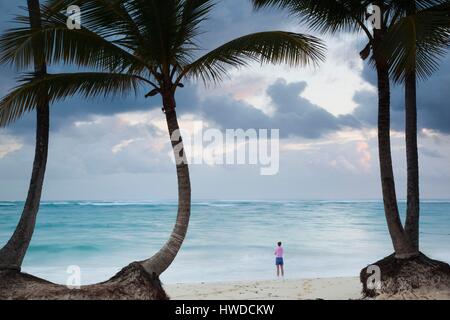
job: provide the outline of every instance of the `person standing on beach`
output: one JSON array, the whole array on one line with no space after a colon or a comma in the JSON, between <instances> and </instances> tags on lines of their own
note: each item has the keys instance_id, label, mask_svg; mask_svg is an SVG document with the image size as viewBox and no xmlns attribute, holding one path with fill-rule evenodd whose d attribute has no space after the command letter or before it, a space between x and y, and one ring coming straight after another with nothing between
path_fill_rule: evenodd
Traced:
<instances>
[{"instance_id":1,"label":"person standing on beach","mask_svg":"<svg viewBox=\"0 0 450 320\"><path fill-rule=\"evenodd\" d=\"M277 270L277 275L279 278L280 274L280 270L281 272L281 276L284 277L284 263L283 258L284 250L281 242L278 242L277 246L275 249L275 253L274 253L276 257L275 262Z\"/></svg>"}]
</instances>

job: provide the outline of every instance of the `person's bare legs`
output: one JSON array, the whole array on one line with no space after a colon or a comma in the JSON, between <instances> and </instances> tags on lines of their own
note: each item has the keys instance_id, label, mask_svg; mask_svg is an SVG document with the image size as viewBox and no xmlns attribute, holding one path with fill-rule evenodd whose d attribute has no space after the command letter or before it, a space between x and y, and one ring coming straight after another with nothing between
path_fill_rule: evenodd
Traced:
<instances>
[{"instance_id":1,"label":"person's bare legs","mask_svg":"<svg viewBox=\"0 0 450 320\"><path fill-rule=\"evenodd\" d=\"M277 271L277 277L281 276L280 275L280 265L276 265Z\"/></svg>"},{"instance_id":2,"label":"person's bare legs","mask_svg":"<svg viewBox=\"0 0 450 320\"><path fill-rule=\"evenodd\" d=\"M281 270L281 276L284 277L284 266L282 265L279 266Z\"/></svg>"}]
</instances>

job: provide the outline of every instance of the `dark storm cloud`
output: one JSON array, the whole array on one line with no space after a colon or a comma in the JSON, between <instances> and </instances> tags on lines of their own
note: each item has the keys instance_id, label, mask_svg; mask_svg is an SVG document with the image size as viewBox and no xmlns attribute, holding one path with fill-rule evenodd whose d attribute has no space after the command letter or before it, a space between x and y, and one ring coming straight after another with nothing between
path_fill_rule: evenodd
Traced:
<instances>
[{"instance_id":1,"label":"dark storm cloud","mask_svg":"<svg viewBox=\"0 0 450 320\"><path fill-rule=\"evenodd\" d=\"M418 110L418 120L419 128L426 128L435 130L444 133L450 134L450 55L447 55L440 65L440 69L430 78L426 80L418 82L417 104ZM375 92L361 91L355 94L354 100L358 103L358 107L354 110L353 115L358 119L374 127L377 121L377 96ZM393 85L391 91L392 128L399 130L403 130L404 126L404 89L402 85ZM376 75L374 70L370 67L365 65L362 75L364 79L374 85L376 85Z\"/></svg>"},{"instance_id":2,"label":"dark storm cloud","mask_svg":"<svg viewBox=\"0 0 450 320\"><path fill-rule=\"evenodd\" d=\"M336 117L324 109L312 103L299 95L306 89L306 82L300 82L287 84L284 80L280 79L268 88L267 93L276 109L273 115L268 115L252 106L244 102L235 100L230 97L218 97L206 99L202 106L201 112L205 118L212 120L224 128L238 128L247 129L251 128L260 129L267 128L280 129L280 136L285 137L294 136L314 139L346 127L359 127L359 123L353 116L349 115Z\"/></svg>"},{"instance_id":3,"label":"dark storm cloud","mask_svg":"<svg viewBox=\"0 0 450 320\"><path fill-rule=\"evenodd\" d=\"M450 55L449 55L437 73L429 80L419 84L419 95L418 99L419 117L420 115L419 122L422 127L434 129L446 133L450 133Z\"/></svg>"}]
</instances>

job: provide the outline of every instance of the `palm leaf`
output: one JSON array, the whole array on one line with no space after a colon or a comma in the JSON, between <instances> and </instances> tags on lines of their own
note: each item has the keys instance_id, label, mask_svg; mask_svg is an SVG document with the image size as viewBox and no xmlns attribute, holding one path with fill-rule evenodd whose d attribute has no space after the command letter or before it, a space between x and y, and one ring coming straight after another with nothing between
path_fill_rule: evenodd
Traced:
<instances>
[{"instance_id":1,"label":"palm leaf","mask_svg":"<svg viewBox=\"0 0 450 320\"><path fill-rule=\"evenodd\" d=\"M367 8L374 1L338 0L321 1L315 0L252 0L254 7L257 9L268 7L274 7L280 9L286 9L303 23L313 30L323 33L351 32L360 31L366 20Z\"/></svg>"},{"instance_id":2,"label":"palm leaf","mask_svg":"<svg viewBox=\"0 0 450 320\"><path fill-rule=\"evenodd\" d=\"M72 5L76 5L80 7L82 11L82 25L86 28L94 31L101 36L105 38L112 36L122 36L126 35L130 43L133 42L133 47L139 47L143 42L143 36L142 31L138 24L133 20L129 6L130 0L47 0L47 6L42 9L50 15L60 13L64 13L68 6Z\"/></svg>"},{"instance_id":3,"label":"palm leaf","mask_svg":"<svg viewBox=\"0 0 450 320\"><path fill-rule=\"evenodd\" d=\"M205 82L210 81L216 82L222 79L227 72L227 67L239 67L247 65L250 61L258 61L261 63L286 63L291 66L304 65L316 65L325 59L325 46L322 41L314 37L289 32L277 31L270 31L251 34L233 40L213 50L201 57L191 64L186 67L184 73L192 77L201 79Z\"/></svg>"},{"instance_id":4,"label":"palm leaf","mask_svg":"<svg viewBox=\"0 0 450 320\"><path fill-rule=\"evenodd\" d=\"M42 28L38 30L31 29L27 26L11 29L4 33L0 39L0 63L6 63L13 64L20 69L25 69L34 63L34 43L39 43L41 48L43 48L45 57L48 64L62 62L69 64L73 63L82 66L86 66L114 71L127 69L131 68L136 70L141 69L145 66L144 62L123 48L97 34L85 28L78 30L69 30L66 25L66 17L59 13L53 13L49 16L49 12L43 11L42 15L43 19ZM18 16L17 21L27 23L27 17L23 16Z\"/></svg>"},{"instance_id":5,"label":"palm leaf","mask_svg":"<svg viewBox=\"0 0 450 320\"><path fill-rule=\"evenodd\" d=\"M200 23L206 20L210 11L215 4L209 0L185 0L179 14L179 18L177 36L174 44L174 48L178 48L177 61L181 64L187 64L190 59L192 61L191 51L198 50L198 45L195 41L200 32Z\"/></svg>"},{"instance_id":6,"label":"palm leaf","mask_svg":"<svg viewBox=\"0 0 450 320\"><path fill-rule=\"evenodd\" d=\"M67 97L79 94L86 98L92 98L100 95L109 96L125 95L131 91L137 93L139 86L144 80L136 76L125 74L103 73L87 72L89 73L73 73L51 74L39 75L32 73L25 76L22 80L22 84L17 87L0 101L0 127L6 126L31 110L35 109L43 92L47 92L50 103L66 99Z\"/></svg>"},{"instance_id":7,"label":"palm leaf","mask_svg":"<svg viewBox=\"0 0 450 320\"><path fill-rule=\"evenodd\" d=\"M402 82L406 74L416 69L419 79L426 79L438 69L440 60L447 52L450 41L450 4L442 5L420 11L415 14L403 17L396 22L390 29L384 40L379 52L386 56L389 62L391 74L395 82Z\"/></svg>"},{"instance_id":8,"label":"palm leaf","mask_svg":"<svg viewBox=\"0 0 450 320\"><path fill-rule=\"evenodd\" d=\"M199 24L205 20L214 4L212 0L169 0L165 1L153 0L76 0L72 1L66 0L51 0L51 12L62 11L69 4L75 4L80 6L82 10L82 25L88 29L106 39L113 40L115 44L126 47L143 60L154 65L160 65L168 69L169 65L188 64L192 59L192 50L199 50L194 38L200 33Z\"/></svg>"}]
</instances>

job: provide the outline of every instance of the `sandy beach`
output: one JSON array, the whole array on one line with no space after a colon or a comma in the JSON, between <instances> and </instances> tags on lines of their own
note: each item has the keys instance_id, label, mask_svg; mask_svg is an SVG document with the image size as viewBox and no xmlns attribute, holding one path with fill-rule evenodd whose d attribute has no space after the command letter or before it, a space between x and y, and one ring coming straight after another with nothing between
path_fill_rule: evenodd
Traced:
<instances>
[{"instance_id":1,"label":"sandy beach","mask_svg":"<svg viewBox=\"0 0 450 320\"><path fill-rule=\"evenodd\" d=\"M335 278L293 279L260 281L204 283L190 284L185 283L181 284L173 284L165 285L164 287L171 299L176 300L314 300L318 299L331 300L348 300L361 299L361 286L358 277L337 277ZM376 299L387 300L446 300L450 299L450 291L446 288L418 289L413 292L404 292L394 295L379 295Z\"/></svg>"},{"instance_id":2,"label":"sandy beach","mask_svg":"<svg viewBox=\"0 0 450 320\"><path fill-rule=\"evenodd\" d=\"M235 282L188 284L172 284L164 286L171 299L176 300L287 300L310 299L344 300L361 298L361 286L357 277L338 278L294 279L242 282Z\"/></svg>"}]
</instances>

